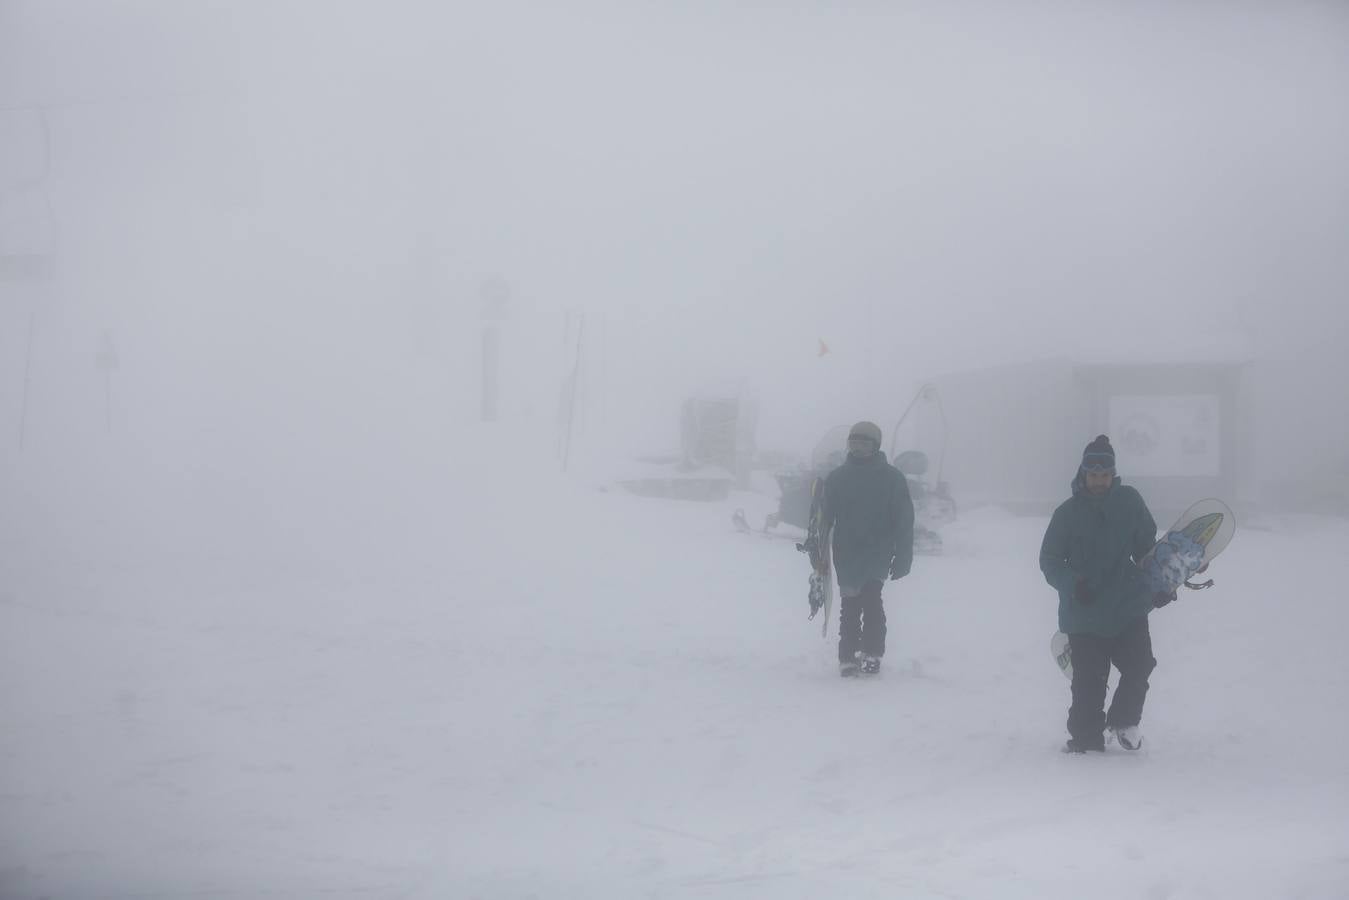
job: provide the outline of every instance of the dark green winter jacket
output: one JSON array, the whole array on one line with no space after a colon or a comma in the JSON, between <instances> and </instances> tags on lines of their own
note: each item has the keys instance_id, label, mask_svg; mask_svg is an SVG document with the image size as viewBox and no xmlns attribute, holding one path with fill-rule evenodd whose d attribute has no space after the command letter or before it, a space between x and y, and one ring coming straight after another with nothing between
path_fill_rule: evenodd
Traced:
<instances>
[{"instance_id":1,"label":"dark green winter jacket","mask_svg":"<svg viewBox=\"0 0 1349 900\"><path fill-rule=\"evenodd\" d=\"M851 455L827 476L825 487L825 523L832 526L833 561L841 593L846 596L856 595L867 582L887 580L892 569L900 576L907 575L912 565L914 510L905 475L889 464L884 453L879 450L867 458Z\"/></svg>"},{"instance_id":2,"label":"dark green winter jacket","mask_svg":"<svg viewBox=\"0 0 1349 900\"><path fill-rule=\"evenodd\" d=\"M1153 607L1152 593L1143 586L1140 571L1135 564L1155 545L1157 526L1138 490L1121 484L1118 476L1105 496L1093 497L1087 491L1080 475L1073 481L1073 496L1055 510L1041 545L1040 566L1047 582L1059 592L1059 630L1067 634L1086 633L1107 637L1119 635L1130 623L1148 614Z\"/></svg>"}]
</instances>

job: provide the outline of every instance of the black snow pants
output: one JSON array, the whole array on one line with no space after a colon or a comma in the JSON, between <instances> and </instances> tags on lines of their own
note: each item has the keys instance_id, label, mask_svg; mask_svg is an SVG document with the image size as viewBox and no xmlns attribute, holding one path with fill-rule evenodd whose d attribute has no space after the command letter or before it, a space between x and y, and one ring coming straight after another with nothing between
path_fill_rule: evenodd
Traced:
<instances>
[{"instance_id":1,"label":"black snow pants","mask_svg":"<svg viewBox=\"0 0 1349 900\"><path fill-rule=\"evenodd\" d=\"M838 653L840 662L852 660L858 650L868 655L882 657L885 651L886 621L882 597L882 581L872 581L865 584L859 594L852 596L842 596L841 604Z\"/></svg>"},{"instance_id":2,"label":"black snow pants","mask_svg":"<svg viewBox=\"0 0 1349 900\"><path fill-rule=\"evenodd\" d=\"M1122 728L1139 724L1149 684L1148 679L1156 664L1153 656L1147 617L1143 616L1113 639L1090 634L1073 634L1069 636L1073 668L1072 698L1067 725L1071 737L1083 747L1100 749L1103 745L1103 732L1106 727ZM1112 663L1121 673L1107 714L1104 709L1109 674Z\"/></svg>"}]
</instances>

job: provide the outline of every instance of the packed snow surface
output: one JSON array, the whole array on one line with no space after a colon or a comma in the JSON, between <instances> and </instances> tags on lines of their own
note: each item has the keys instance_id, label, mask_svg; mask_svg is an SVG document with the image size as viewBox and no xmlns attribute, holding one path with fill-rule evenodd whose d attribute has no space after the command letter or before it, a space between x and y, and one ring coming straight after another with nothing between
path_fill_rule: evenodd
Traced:
<instances>
[{"instance_id":1,"label":"packed snow surface","mask_svg":"<svg viewBox=\"0 0 1349 900\"><path fill-rule=\"evenodd\" d=\"M51 495L10 483L0 618L0 896L7 898L359 897L422 898L1126 898L1130 900L1325 898L1349 896L1349 761L1345 701L1349 522L1276 516L1245 523L1210 572L1218 584L1152 616L1156 668L1143 724L1145 748L1080 757L1061 754L1069 687L1049 655L1057 599L1037 570L1037 550L1047 521L979 508L945 529L946 554L917 557L911 576L885 588L891 633L883 673L875 679L840 680L833 645L806 616L807 563L789 541L734 532L729 513L742 505L756 524L775 502L769 494L737 493L724 504L643 499L521 455L429 465L421 478L305 495L296 488L259 516L192 517L187 503L135 510L133 484L70 505L81 517L40 516Z\"/></svg>"}]
</instances>

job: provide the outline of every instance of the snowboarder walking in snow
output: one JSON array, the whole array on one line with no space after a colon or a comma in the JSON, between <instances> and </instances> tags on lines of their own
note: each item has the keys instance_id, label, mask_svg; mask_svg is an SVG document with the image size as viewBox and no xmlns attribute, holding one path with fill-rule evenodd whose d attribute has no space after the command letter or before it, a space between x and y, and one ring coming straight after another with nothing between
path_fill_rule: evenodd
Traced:
<instances>
[{"instance_id":1,"label":"snowboarder walking in snow","mask_svg":"<svg viewBox=\"0 0 1349 900\"><path fill-rule=\"evenodd\" d=\"M1153 595L1144 585L1137 564L1155 544L1158 526L1138 490L1122 484L1116 473L1115 453L1106 435L1099 435L1085 448L1078 473L1072 483L1072 497L1056 508L1042 542L1039 564L1047 582L1059 592L1058 629L1068 635L1072 658L1071 704L1067 724L1070 737L1064 749L1069 752L1102 751L1107 729L1127 749L1138 749L1143 741L1139 728L1150 675L1155 666L1148 626L1148 612L1174 599L1174 595ZM1108 711L1104 711L1110 665L1119 669L1120 678Z\"/></svg>"},{"instance_id":2,"label":"snowboarder walking in snow","mask_svg":"<svg viewBox=\"0 0 1349 900\"><path fill-rule=\"evenodd\" d=\"M838 653L841 675L876 674L885 651L886 621L882 597L883 581L899 579L910 572L913 553L914 511L905 476L889 463L881 450L882 432L876 424L864 421L853 426L847 439L848 454L843 464L831 471L825 481L825 526L832 529L833 564L837 575L841 599Z\"/></svg>"}]
</instances>

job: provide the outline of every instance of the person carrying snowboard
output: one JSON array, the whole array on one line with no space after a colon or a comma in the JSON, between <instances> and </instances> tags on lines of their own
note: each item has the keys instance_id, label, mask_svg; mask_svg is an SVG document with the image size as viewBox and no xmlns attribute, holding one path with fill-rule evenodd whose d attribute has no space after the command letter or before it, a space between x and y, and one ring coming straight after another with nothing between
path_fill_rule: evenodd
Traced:
<instances>
[{"instance_id":1,"label":"person carrying snowboard","mask_svg":"<svg viewBox=\"0 0 1349 900\"><path fill-rule=\"evenodd\" d=\"M841 675L877 674L885 651L886 621L882 597L883 581L900 579L910 572L913 552L914 510L905 476L889 463L881 450L882 434L878 425L863 420L852 427L847 441L848 453L843 463L829 473L825 481L825 532L832 528L833 563L838 581L841 603L838 651Z\"/></svg>"},{"instance_id":2,"label":"person carrying snowboard","mask_svg":"<svg viewBox=\"0 0 1349 900\"><path fill-rule=\"evenodd\" d=\"M1072 497L1055 509L1040 550L1040 567L1047 582L1059 592L1058 629L1068 635L1072 658L1071 704L1066 727L1070 735L1064 750L1076 753L1104 750L1104 733L1108 730L1125 749L1136 750L1143 744L1139 728L1151 672L1155 666L1148 626L1148 612L1174 599L1174 594L1152 594L1145 586L1137 564L1155 544L1158 526L1138 490L1122 484L1116 473L1115 453L1106 435L1099 435L1084 450L1081 465L1072 483ZM1111 665L1119 669L1120 678L1107 713L1104 708Z\"/></svg>"}]
</instances>

